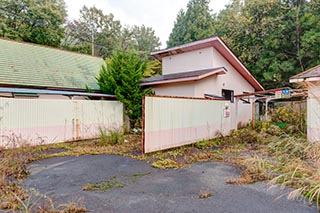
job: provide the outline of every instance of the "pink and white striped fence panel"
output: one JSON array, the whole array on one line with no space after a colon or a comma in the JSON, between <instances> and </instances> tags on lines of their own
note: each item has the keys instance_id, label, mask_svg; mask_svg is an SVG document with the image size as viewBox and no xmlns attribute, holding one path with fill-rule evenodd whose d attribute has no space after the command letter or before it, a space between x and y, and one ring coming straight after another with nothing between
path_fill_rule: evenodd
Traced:
<instances>
[{"instance_id":1,"label":"pink and white striped fence panel","mask_svg":"<svg viewBox=\"0 0 320 213\"><path fill-rule=\"evenodd\" d=\"M229 101L221 100L196 99L190 98L167 97L151 96L147 96L144 98L143 123L143 152L147 153L193 143L205 139L214 138L218 132L226 134L231 130L231 116L229 106Z\"/></svg>"},{"instance_id":2,"label":"pink and white striped fence panel","mask_svg":"<svg viewBox=\"0 0 320 213\"><path fill-rule=\"evenodd\" d=\"M24 99L0 98L0 146L11 148L21 146L25 144L35 145L94 138L99 137L99 128L105 129L118 127L123 125L123 107L121 103L117 101L76 100L60 100L38 99Z\"/></svg>"}]
</instances>

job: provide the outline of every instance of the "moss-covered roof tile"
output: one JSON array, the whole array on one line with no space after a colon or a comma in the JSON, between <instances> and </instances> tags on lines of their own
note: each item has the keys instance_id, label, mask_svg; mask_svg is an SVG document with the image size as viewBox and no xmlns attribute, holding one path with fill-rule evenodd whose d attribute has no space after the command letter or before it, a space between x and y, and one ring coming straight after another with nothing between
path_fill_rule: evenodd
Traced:
<instances>
[{"instance_id":1,"label":"moss-covered roof tile","mask_svg":"<svg viewBox=\"0 0 320 213\"><path fill-rule=\"evenodd\" d=\"M85 89L86 85L93 89L99 89L95 78L98 74L102 65L104 62L101 58L62 50L55 48L48 47L20 42L13 41L5 39L0 39L0 84L2 85L25 86L55 88L80 89Z\"/></svg>"}]
</instances>

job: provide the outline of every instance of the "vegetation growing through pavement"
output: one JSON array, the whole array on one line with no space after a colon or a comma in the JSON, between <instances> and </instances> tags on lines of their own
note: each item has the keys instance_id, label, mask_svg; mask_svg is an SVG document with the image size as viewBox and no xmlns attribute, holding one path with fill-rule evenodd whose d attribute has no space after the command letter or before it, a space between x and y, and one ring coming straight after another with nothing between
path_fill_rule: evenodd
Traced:
<instances>
[{"instance_id":1,"label":"vegetation growing through pavement","mask_svg":"<svg viewBox=\"0 0 320 213\"><path fill-rule=\"evenodd\" d=\"M151 174L151 172L146 172L148 173L134 174L130 176L121 175L119 176L114 176L109 179L94 183L87 183L83 188L84 191L107 191L112 189L121 188L122 188L130 184L138 182L141 178L147 175Z\"/></svg>"},{"instance_id":2,"label":"vegetation growing through pavement","mask_svg":"<svg viewBox=\"0 0 320 213\"><path fill-rule=\"evenodd\" d=\"M137 159L146 161L151 165L157 168L166 169L172 168L176 169L185 167L195 162L217 161L232 163L240 167L242 171L239 177L235 179L226 179L226 184L249 184L258 181L270 181L271 185L277 183L283 186L288 186L296 189L288 195L300 199L302 195L319 204L320 184L319 164L320 156L320 145L308 143L304 135L299 131L293 132L290 125L283 129L270 123L257 123L255 131L248 127L231 132L229 136L221 136L212 140L204 140L194 144L168 150L142 155L141 152L141 137L136 135L124 135L124 140L129 141L126 143L120 143L113 145L109 143L105 144L101 143L101 140L94 140L69 143L65 143L32 147L26 146L18 149L6 150L0 150L0 208L21 209L21 204L19 200L27 200L29 196L27 192L19 182L29 175L26 164L35 160L58 156L74 156L90 154L117 154ZM92 190L107 190L105 189L120 187L119 182L126 184L131 183L140 178L139 174L134 177L118 178L116 183L108 181L95 183L90 183L83 189Z\"/></svg>"}]
</instances>

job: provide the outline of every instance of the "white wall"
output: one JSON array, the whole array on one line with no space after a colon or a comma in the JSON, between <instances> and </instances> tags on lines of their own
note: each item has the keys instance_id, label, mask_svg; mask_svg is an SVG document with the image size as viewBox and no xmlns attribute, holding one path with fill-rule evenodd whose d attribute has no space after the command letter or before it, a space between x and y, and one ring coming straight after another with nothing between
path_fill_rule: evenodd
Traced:
<instances>
[{"instance_id":1,"label":"white wall","mask_svg":"<svg viewBox=\"0 0 320 213\"><path fill-rule=\"evenodd\" d=\"M194 82L185 82L183 83L173 83L169 84L159 85L152 87L152 89L155 93L156 95L163 96L171 96L190 97L194 97L195 95L195 87Z\"/></svg>"},{"instance_id":2,"label":"white wall","mask_svg":"<svg viewBox=\"0 0 320 213\"><path fill-rule=\"evenodd\" d=\"M117 101L103 101L81 100L60 100L38 99L26 99L0 98L0 146L9 147L16 147L28 144L32 145L53 143L74 140L94 138L98 137L100 127L105 128L119 127L123 125L123 107L121 103Z\"/></svg>"},{"instance_id":3,"label":"white wall","mask_svg":"<svg viewBox=\"0 0 320 213\"><path fill-rule=\"evenodd\" d=\"M212 76L198 81L175 84L168 84L153 87L156 95L196 97L203 98L205 94L221 95L222 89L233 90L235 95L239 94L243 94L243 92L254 92L255 90L241 75L215 48L211 47L195 51L164 57L162 62L163 68L163 74L182 72L210 68L225 67L228 73L224 74ZM249 122L251 120L252 112L252 108L250 104L247 104L242 101L238 101L238 122L245 123ZM230 102L231 111L232 115L236 113L235 104ZM234 115L232 118L233 128L236 128L236 119Z\"/></svg>"},{"instance_id":4,"label":"white wall","mask_svg":"<svg viewBox=\"0 0 320 213\"><path fill-rule=\"evenodd\" d=\"M173 73L184 72L198 70L212 68L213 66L212 62L213 54L213 47L208 47L210 48L205 48L200 50L183 53L171 56L164 57L162 60L162 73L163 75Z\"/></svg>"}]
</instances>

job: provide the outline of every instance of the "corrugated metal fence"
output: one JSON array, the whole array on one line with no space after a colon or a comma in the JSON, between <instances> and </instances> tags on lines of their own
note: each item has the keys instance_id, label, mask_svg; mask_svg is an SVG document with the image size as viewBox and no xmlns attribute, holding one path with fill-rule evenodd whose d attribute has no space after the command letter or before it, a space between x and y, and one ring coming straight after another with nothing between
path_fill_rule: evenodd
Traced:
<instances>
[{"instance_id":1,"label":"corrugated metal fence","mask_svg":"<svg viewBox=\"0 0 320 213\"><path fill-rule=\"evenodd\" d=\"M123 107L121 103L117 101L104 101L82 100L55 100L33 99L22 99L0 98L0 146L11 147L18 147L27 143L33 145L44 144L83 139L96 138L99 134L99 128L109 128L118 127L123 125Z\"/></svg>"},{"instance_id":2,"label":"corrugated metal fence","mask_svg":"<svg viewBox=\"0 0 320 213\"><path fill-rule=\"evenodd\" d=\"M313 142L320 142L320 85L316 85L309 83L309 88L308 95L309 97L307 101L307 133L308 141Z\"/></svg>"},{"instance_id":3,"label":"corrugated metal fence","mask_svg":"<svg viewBox=\"0 0 320 213\"><path fill-rule=\"evenodd\" d=\"M193 143L204 139L215 138L217 131L227 135L231 128L231 119L230 110L228 106L228 101L202 99L180 98L149 96L144 97L143 112L143 152L147 153Z\"/></svg>"}]
</instances>

